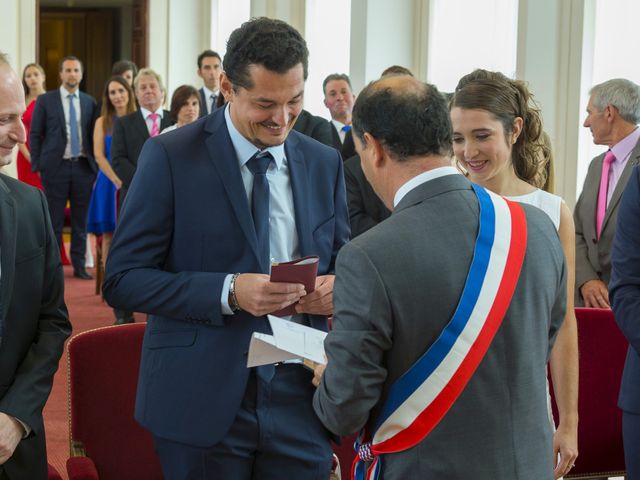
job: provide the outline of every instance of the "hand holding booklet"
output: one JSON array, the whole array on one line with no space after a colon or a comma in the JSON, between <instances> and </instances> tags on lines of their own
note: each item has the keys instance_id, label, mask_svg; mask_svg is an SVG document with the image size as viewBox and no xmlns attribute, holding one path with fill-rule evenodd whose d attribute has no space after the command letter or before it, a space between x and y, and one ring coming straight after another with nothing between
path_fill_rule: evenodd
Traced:
<instances>
[{"instance_id":1,"label":"hand holding booklet","mask_svg":"<svg viewBox=\"0 0 640 480\"><path fill-rule=\"evenodd\" d=\"M254 332L251 339L248 355L247 367L252 367L295 359L300 359L304 365L313 369L316 364L326 364L323 341L328 333L274 316L268 315L268 320L271 326L273 335Z\"/></svg>"},{"instance_id":2,"label":"hand holding booklet","mask_svg":"<svg viewBox=\"0 0 640 480\"><path fill-rule=\"evenodd\" d=\"M314 292L319 260L319 256L308 256L293 261L276 263L272 263L270 280L274 282L298 283L304 285L307 294ZM276 316L282 317L296 314L295 303L271 314Z\"/></svg>"}]
</instances>

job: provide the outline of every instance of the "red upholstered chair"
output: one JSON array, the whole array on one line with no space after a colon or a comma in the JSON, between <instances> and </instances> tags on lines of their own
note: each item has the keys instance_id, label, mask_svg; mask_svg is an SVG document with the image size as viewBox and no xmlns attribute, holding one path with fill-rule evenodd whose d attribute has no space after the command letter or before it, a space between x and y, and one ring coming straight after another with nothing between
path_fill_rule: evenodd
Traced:
<instances>
[{"instance_id":1,"label":"red upholstered chair","mask_svg":"<svg viewBox=\"0 0 640 480\"><path fill-rule=\"evenodd\" d=\"M48 464L48 480L62 480L62 478L58 471L50 464Z\"/></svg>"},{"instance_id":2,"label":"red upholstered chair","mask_svg":"<svg viewBox=\"0 0 640 480\"><path fill-rule=\"evenodd\" d=\"M353 461L355 457L355 452L353 446L357 435L355 434L348 437L342 437L340 445L332 444L334 454L338 457L342 480L351 479L351 469Z\"/></svg>"},{"instance_id":3,"label":"red upholstered chair","mask_svg":"<svg viewBox=\"0 0 640 480\"><path fill-rule=\"evenodd\" d=\"M160 464L153 449L152 436L134 421L134 403L140 359L142 339L146 323L137 323L99 328L73 336L68 345L70 421L70 436L71 458L66 462L70 480L141 480L163 479Z\"/></svg>"},{"instance_id":4,"label":"red upholstered chair","mask_svg":"<svg viewBox=\"0 0 640 480\"><path fill-rule=\"evenodd\" d=\"M624 476L625 468L622 435L621 412L617 406L617 401L623 367L628 346L628 342L617 327L611 310L605 309L576 308L580 359L579 412L579 436L578 440L579 456L570 474L564 477L568 479ZM555 419L558 418L554 399L553 403Z\"/></svg>"}]
</instances>

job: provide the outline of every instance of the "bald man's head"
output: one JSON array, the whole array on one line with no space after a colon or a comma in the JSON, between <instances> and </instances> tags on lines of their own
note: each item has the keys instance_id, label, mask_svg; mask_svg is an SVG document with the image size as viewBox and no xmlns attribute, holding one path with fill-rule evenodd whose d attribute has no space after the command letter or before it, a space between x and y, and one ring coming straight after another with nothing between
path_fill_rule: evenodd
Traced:
<instances>
[{"instance_id":1,"label":"bald man's head","mask_svg":"<svg viewBox=\"0 0 640 480\"><path fill-rule=\"evenodd\" d=\"M451 126L447 106L442 96L435 86L424 83L409 75L394 75L385 77L371 83L360 93L353 110L353 129L360 142L364 142L364 132L368 133L383 145L392 156L401 162L412 157L433 155L444 156L451 151Z\"/></svg>"},{"instance_id":2,"label":"bald man's head","mask_svg":"<svg viewBox=\"0 0 640 480\"><path fill-rule=\"evenodd\" d=\"M10 163L12 159L12 152L17 144L26 142L26 134L22 120L22 116L25 110L25 102L24 91L20 79L10 66L5 55L0 54L0 167Z\"/></svg>"}]
</instances>

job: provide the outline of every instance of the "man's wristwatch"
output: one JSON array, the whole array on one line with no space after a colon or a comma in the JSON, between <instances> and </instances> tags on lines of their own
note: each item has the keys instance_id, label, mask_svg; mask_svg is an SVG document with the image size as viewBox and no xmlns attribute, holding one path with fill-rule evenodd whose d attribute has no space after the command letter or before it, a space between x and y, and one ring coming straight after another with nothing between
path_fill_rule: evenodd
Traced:
<instances>
[{"instance_id":1,"label":"man's wristwatch","mask_svg":"<svg viewBox=\"0 0 640 480\"><path fill-rule=\"evenodd\" d=\"M235 313L241 310L236 295L235 286L236 280L240 274L235 272L232 277L230 282L229 289L228 302L229 306L233 313Z\"/></svg>"}]
</instances>

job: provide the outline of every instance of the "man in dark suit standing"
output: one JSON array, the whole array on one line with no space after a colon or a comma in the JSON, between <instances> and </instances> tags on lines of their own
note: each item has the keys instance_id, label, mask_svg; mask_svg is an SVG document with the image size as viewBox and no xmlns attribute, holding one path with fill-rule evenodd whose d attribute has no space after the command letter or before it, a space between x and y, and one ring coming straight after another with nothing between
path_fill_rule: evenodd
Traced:
<instances>
[{"instance_id":1,"label":"man in dark suit standing","mask_svg":"<svg viewBox=\"0 0 640 480\"><path fill-rule=\"evenodd\" d=\"M356 154L351 131L351 122L353 105L355 100L350 80L347 74L329 74L323 82L324 104L329 110L331 117L332 131L334 142L334 147L340 151L344 161Z\"/></svg>"},{"instance_id":2,"label":"man in dark suit standing","mask_svg":"<svg viewBox=\"0 0 640 480\"><path fill-rule=\"evenodd\" d=\"M62 232L64 225L64 212L68 200L71 207L71 245L70 254L75 276L89 281L93 278L85 269L87 215L94 182L98 169L93 152L93 128L98 115L95 99L79 90L83 74L83 66L80 60L72 55L61 59L59 65L61 84L60 88L46 93L38 98L33 114L29 139L33 171L39 171L47 200L52 224L58 243L62 246Z\"/></svg>"},{"instance_id":3,"label":"man in dark suit standing","mask_svg":"<svg viewBox=\"0 0 640 480\"><path fill-rule=\"evenodd\" d=\"M328 362L321 381L322 367L317 368L314 408L324 425L335 434L346 435L364 428L369 435L360 456L367 461L375 461L382 479L435 478L489 480L553 479L552 434L548 418L546 394L546 361L565 312L566 276L563 251L554 226L540 209L510 202L471 183L449 164L452 135L448 109L438 90L409 76L392 76L370 84L361 92L354 109L354 137L365 174L393 215L344 246L337 259L333 327L324 341Z\"/></svg>"},{"instance_id":4,"label":"man in dark suit standing","mask_svg":"<svg viewBox=\"0 0 640 480\"><path fill-rule=\"evenodd\" d=\"M164 87L160 75L148 67L140 70L134 81L134 91L140 107L136 112L114 119L112 145L111 149L112 165L114 170L123 183L120 193L121 204L125 197L136 170L138 158L143 146L147 139L157 136L162 130L172 124L168 111L162 108Z\"/></svg>"},{"instance_id":5,"label":"man in dark suit standing","mask_svg":"<svg viewBox=\"0 0 640 480\"><path fill-rule=\"evenodd\" d=\"M629 343L621 385L618 405L623 411L623 435L627 480L640 480L640 167L636 166L632 171L620 203L617 227L612 250L612 275L610 285L610 297L616 321Z\"/></svg>"},{"instance_id":6,"label":"man in dark suit standing","mask_svg":"<svg viewBox=\"0 0 640 480\"><path fill-rule=\"evenodd\" d=\"M203 80L204 86L199 89L202 107L200 111L200 117L206 116L217 108L220 92L220 74L222 70L221 64L222 60L219 54L212 50L205 50L199 55L197 60L198 68L197 73Z\"/></svg>"},{"instance_id":7,"label":"man in dark suit standing","mask_svg":"<svg viewBox=\"0 0 640 480\"><path fill-rule=\"evenodd\" d=\"M610 308L608 289L611 271L611 250L615 232L619 202L634 165L640 164L640 129L636 126L640 121L640 86L626 79L613 79L595 86L591 89L584 126L590 129L595 144L608 146L608 151L594 158L590 164L583 188L574 211L576 234L576 289L576 306Z\"/></svg>"},{"instance_id":8,"label":"man in dark suit standing","mask_svg":"<svg viewBox=\"0 0 640 480\"><path fill-rule=\"evenodd\" d=\"M247 351L253 331L271 333L265 315L298 301L292 321L327 330L327 317L332 311L333 269L337 252L350 236L341 158L337 151L291 129L302 108L309 53L301 34L282 21L260 18L247 22L230 35L220 87L229 102L226 107L172 134L162 135L146 143L116 231L107 263L104 296L113 307L149 313L143 346L135 414L138 421L153 434L166 478L284 479L327 480L332 461L328 434L312 412L312 373L296 362L247 369ZM302 284L270 282L271 262L286 261L309 255L320 256L315 291L306 295Z\"/></svg>"},{"instance_id":9,"label":"man in dark suit standing","mask_svg":"<svg viewBox=\"0 0 640 480\"><path fill-rule=\"evenodd\" d=\"M44 195L36 189L4 175L0 175L0 480L23 479L43 480L47 478L47 460L42 410L49 395L64 343L71 331L64 299L64 281L58 246L51 227ZM19 77L11 70L4 55L0 54L0 158L0 166L7 165L11 160L12 151L16 144L27 142L21 118L25 110L24 92Z\"/></svg>"}]
</instances>

